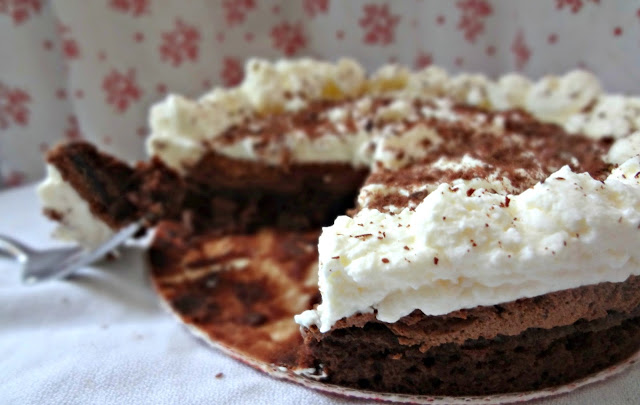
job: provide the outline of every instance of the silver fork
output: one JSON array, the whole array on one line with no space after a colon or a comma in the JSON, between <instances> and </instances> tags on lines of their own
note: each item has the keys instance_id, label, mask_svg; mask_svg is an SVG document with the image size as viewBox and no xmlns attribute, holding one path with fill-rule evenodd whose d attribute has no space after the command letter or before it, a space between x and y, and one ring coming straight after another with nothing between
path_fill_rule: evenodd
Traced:
<instances>
[{"instance_id":1,"label":"silver fork","mask_svg":"<svg viewBox=\"0 0 640 405\"><path fill-rule=\"evenodd\" d=\"M36 250L8 236L0 235L0 253L15 258L22 266L22 281L26 284L32 284L44 281L65 278L85 266L101 258L131 237L141 228L143 222L135 222L120 230L96 248L91 250L84 249L78 246L65 248L58 248L46 250Z\"/></svg>"}]
</instances>

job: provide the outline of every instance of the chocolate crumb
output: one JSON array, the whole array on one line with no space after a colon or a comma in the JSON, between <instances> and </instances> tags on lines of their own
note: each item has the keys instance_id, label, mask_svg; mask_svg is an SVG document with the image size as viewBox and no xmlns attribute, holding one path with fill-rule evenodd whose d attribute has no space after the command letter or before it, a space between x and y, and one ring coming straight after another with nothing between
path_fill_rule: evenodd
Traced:
<instances>
[{"instance_id":1,"label":"chocolate crumb","mask_svg":"<svg viewBox=\"0 0 640 405\"><path fill-rule=\"evenodd\" d=\"M408 246L405 245L404 248L406 250L410 250Z\"/></svg>"},{"instance_id":2,"label":"chocolate crumb","mask_svg":"<svg viewBox=\"0 0 640 405\"><path fill-rule=\"evenodd\" d=\"M466 193L466 194L469 198L475 191L475 189L473 188L469 188Z\"/></svg>"},{"instance_id":3,"label":"chocolate crumb","mask_svg":"<svg viewBox=\"0 0 640 405\"><path fill-rule=\"evenodd\" d=\"M373 120L369 119L368 119L365 125L365 131L370 132L372 131L374 125Z\"/></svg>"},{"instance_id":4,"label":"chocolate crumb","mask_svg":"<svg viewBox=\"0 0 640 405\"><path fill-rule=\"evenodd\" d=\"M434 264L437 265L438 265L439 259L436 257L434 257Z\"/></svg>"},{"instance_id":5,"label":"chocolate crumb","mask_svg":"<svg viewBox=\"0 0 640 405\"><path fill-rule=\"evenodd\" d=\"M244 320L247 325L253 326L255 327L260 326L267 322L268 318L264 315L260 313L256 312L248 312L244 318Z\"/></svg>"},{"instance_id":6,"label":"chocolate crumb","mask_svg":"<svg viewBox=\"0 0 640 405\"><path fill-rule=\"evenodd\" d=\"M341 257L339 256L336 256L332 257L332 259L338 259Z\"/></svg>"},{"instance_id":7,"label":"chocolate crumb","mask_svg":"<svg viewBox=\"0 0 640 405\"><path fill-rule=\"evenodd\" d=\"M224 374L221 372L220 372L216 374L215 377L216 379L220 379L224 377Z\"/></svg>"},{"instance_id":8,"label":"chocolate crumb","mask_svg":"<svg viewBox=\"0 0 640 405\"><path fill-rule=\"evenodd\" d=\"M387 258L382 258L381 261L386 264L390 262L389 261Z\"/></svg>"}]
</instances>

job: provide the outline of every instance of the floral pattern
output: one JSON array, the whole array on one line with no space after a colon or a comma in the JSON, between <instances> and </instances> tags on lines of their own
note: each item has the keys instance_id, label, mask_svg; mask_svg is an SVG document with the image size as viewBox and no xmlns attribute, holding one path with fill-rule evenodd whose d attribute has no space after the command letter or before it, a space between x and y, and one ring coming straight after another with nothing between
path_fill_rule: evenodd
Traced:
<instances>
[{"instance_id":1,"label":"floral pattern","mask_svg":"<svg viewBox=\"0 0 640 405\"><path fill-rule=\"evenodd\" d=\"M461 13L457 26L458 29L464 33L464 38L471 43L475 43L477 37L485 31L485 19L493 13L492 5L486 0L462 0L455 3Z\"/></svg>"},{"instance_id":2,"label":"floral pattern","mask_svg":"<svg viewBox=\"0 0 640 405\"><path fill-rule=\"evenodd\" d=\"M161 56L161 60L167 61L175 67L179 66L186 61L197 61L199 52L199 43L201 39L199 30L193 26L186 23L179 18L175 20L175 28L171 31L166 32L162 34L162 43L159 48Z\"/></svg>"},{"instance_id":3,"label":"floral pattern","mask_svg":"<svg viewBox=\"0 0 640 405\"><path fill-rule=\"evenodd\" d=\"M287 22L283 22L274 26L271 31L271 36L274 48L279 49L285 56L293 56L302 48L306 45L307 40L303 30L302 23L300 22L294 24Z\"/></svg>"},{"instance_id":4,"label":"floral pattern","mask_svg":"<svg viewBox=\"0 0 640 405\"><path fill-rule=\"evenodd\" d=\"M329 9L329 0L304 0L304 4L303 6L305 12L308 17L313 18L321 14L326 14Z\"/></svg>"},{"instance_id":5,"label":"floral pattern","mask_svg":"<svg viewBox=\"0 0 640 405\"><path fill-rule=\"evenodd\" d=\"M256 7L255 0L224 0L222 4L225 11L225 18L226 22L230 27L241 24L245 21L248 12Z\"/></svg>"},{"instance_id":6,"label":"floral pattern","mask_svg":"<svg viewBox=\"0 0 640 405\"><path fill-rule=\"evenodd\" d=\"M139 100L142 93L136 82L136 74L134 69L129 69L126 73L122 73L117 70L113 69L104 79L102 83L102 88L105 94L106 103L112 106L118 113L124 113L129 107L131 103Z\"/></svg>"},{"instance_id":7,"label":"floral pattern","mask_svg":"<svg viewBox=\"0 0 640 405\"><path fill-rule=\"evenodd\" d=\"M83 138L83 135L79 127L77 118L74 114L67 117L67 127L65 131L65 139L72 141L78 140Z\"/></svg>"},{"instance_id":8,"label":"floral pattern","mask_svg":"<svg viewBox=\"0 0 640 405\"><path fill-rule=\"evenodd\" d=\"M223 66L224 66L221 75L222 81L225 86L230 87L238 85L242 80L244 76L243 66L238 58L227 57L224 59Z\"/></svg>"},{"instance_id":9,"label":"floral pattern","mask_svg":"<svg viewBox=\"0 0 640 405\"><path fill-rule=\"evenodd\" d=\"M584 5L584 0L556 0L556 7L560 10L565 8L565 6L574 14L578 13ZM599 4L600 0L590 0L592 3Z\"/></svg>"},{"instance_id":10,"label":"floral pattern","mask_svg":"<svg viewBox=\"0 0 640 405\"><path fill-rule=\"evenodd\" d=\"M64 24L60 23L58 25L58 33L60 38L62 49L63 56L68 60L78 59L81 53L80 48L78 43L71 34L70 27Z\"/></svg>"},{"instance_id":11,"label":"floral pattern","mask_svg":"<svg viewBox=\"0 0 640 405\"><path fill-rule=\"evenodd\" d=\"M10 17L15 25L19 25L24 23L35 14L41 13L42 5L41 0L0 0L0 14L4 14Z\"/></svg>"},{"instance_id":12,"label":"floral pattern","mask_svg":"<svg viewBox=\"0 0 640 405\"><path fill-rule=\"evenodd\" d=\"M150 13L150 0L109 0L109 4L112 9L119 12L132 15L134 17L139 17Z\"/></svg>"},{"instance_id":13,"label":"floral pattern","mask_svg":"<svg viewBox=\"0 0 640 405\"><path fill-rule=\"evenodd\" d=\"M13 88L1 82L0 83L0 129L6 129L11 125L26 126L29 122L30 113L29 106L31 99L30 95L24 90L17 88Z\"/></svg>"},{"instance_id":14,"label":"floral pattern","mask_svg":"<svg viewBox=\"0 0 640 405\"><path fill-rule=\"evenodd\" d=\"M423 69L427 67L433 63L433 58L431 54L426 52L420 51L416 56L414 63L414 68L418 70Z\"/></svg>"},{"instance_id":15,"label":"floral pattern","mask_svg":"<svg viewBox=\"0 0 640 405\"><path fill-rule=\"evenodd\" d=\"M359 24L364 32L363 43L370 45L388 45L395 41L395 30L400 21L401 16L391 14L388 4L379 5L375 4L365 4L363 7L364 16L359 20Z\"/></svg>"},{"instance_id":16,"label":"floral pattern","mask_svg":"<svg viewBox=\"0 0 640 405\"><path fill-rule=\"evenodd\" d=\"M516 35L511 47L511 50L515 57L515 65L518 70L522 70L531 57L531 51L528 45L526 44L523 32L520 30Z\"/></svg>"},{"instance_id":17,"label":"floral pattern","mask_svg":"<svg viewBox=\"0 0 640 405\"><path fill-rule=\"evenodd\" d=\"M144 157L144 139L149 131L147 120L149 106L172 93L195 97L217 86L234 87L243 81L245 60L253 58L311 57L334 60L343 56L358 58L370 72L384 63L400 63L418 70L436 64L452 72L463 70L497 73L515 70L534 77L578 67L591 69L603 79L603 86L618 92L636 92L634 83L640 83L637 55L640 45L636 35L640 29L640 2L581 0L508 1L488 0L423 1L353 0L346 2L326 0L225 0L173 3L160 0L103 0L72 2L65 0L0 0L0 52L11 57L0 60L0 167L4 186L37 179L42 175L42 151L64 139L84 139L109 148L131 161ZM107 36L97 29L99 23L114 28ZM25 142L33 142L32 155L23 156Z\"/></svg>"}]
</instances>

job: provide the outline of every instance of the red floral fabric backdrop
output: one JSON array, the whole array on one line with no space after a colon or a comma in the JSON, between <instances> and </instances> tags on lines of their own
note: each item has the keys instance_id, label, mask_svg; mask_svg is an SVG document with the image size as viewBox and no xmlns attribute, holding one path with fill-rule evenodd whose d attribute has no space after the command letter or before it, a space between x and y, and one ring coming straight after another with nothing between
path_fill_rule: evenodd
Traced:
<instances>
[{"instance_id":1,"label":"red floral fabric backdrop","mask_svg":"<svg viewBox=\"0 0 640 405\"><path fill-rule=\"evenodd\" d=\"M481 72L491 76L514 70L535 78L548 73L561 73L578 66L595 72L610 92L640 93L640 1L618 0L518 0L394 1L372 0L189 0L0 0L0 171L4 187L38 179L43 175L42 153L62 140L85 139L128 160L143 159L148 107L171 91L194 97L217 85L234 86L243 79L243 62L250 57L276 58L309 56L328 60L350 55L371 70L385 63L401 63L417 69L434 63L452 71Z\"/></svg>"}]
</instances>

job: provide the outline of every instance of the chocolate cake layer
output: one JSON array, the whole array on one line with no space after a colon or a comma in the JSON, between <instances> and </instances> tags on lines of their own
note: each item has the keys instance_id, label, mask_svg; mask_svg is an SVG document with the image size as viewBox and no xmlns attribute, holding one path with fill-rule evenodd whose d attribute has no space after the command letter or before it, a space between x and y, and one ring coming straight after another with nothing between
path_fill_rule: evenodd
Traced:
<instances>
[{"instance_id":1,"label":"chocolate cake layer","mask_svg":"<svg viewBox=\"0 0 640 405\"><path fill-rule=\"evenodd\" d=\"M190 187L186 206L194 210L197 218L206 217L210 226L223 229L233 228L245 231L257 229L262 226L275 226L281 229L305 229L318 228L332 223L334 218L354 206L358 188L364 181L367 170L354 168L346 164L325 163L311 164L296 164L289 166L272 166L256 162L234 159L210 151L186 175L185 180Z\"/></svg>"},{"instance_id":2,"label":"chocolate cake layer","mask_svg":"<svg viewBox=\"0 0 640 405\"><path fill-rule=\"evenodd\" d=\"M321 368L330 383L384 392L439 395L479 395L537 389L560 384L579 378L616 363L640 349L640 277L631 277L623 283L605 283L557 292L489 307L478 307L441 316L426 316L417 311L392 324L376 320L375 314L356 315L340 321L328 332L320 333L317 328L303 329L309 364Z\"/></svg>"},{"instance_id":3,"label":"chocolate cake layer","mask_svg":"<svg viewBox=\"0 0 640 405\"><path fill-rule=\"evenodd\" d=\"M631 313L640 307L640 276L631 276L627 281L620 283L603 283L555 292L532 298L523 299L492 306L485 306L459 310L442 316L426 316L418 309L394 323L383 323L397 338L401 345L409 346L418 345L422 352L445 343L461 344L470 339L492 339L498 336L516 336L534 325L541 329L550 329L561 326L566 326L579 321L589 321L605 318L609 312ZM362 327L371 322L380 323L374 313L356 315L338 321L331 330L335 331L353 327Z\"/></svg>"},{"instance_id":4,"label":"chocolate cake layer","mask_svg":"<svg viewBox=\"0 0 640 405\"><path fill-rule=\"evenodd\" d=\"M83 141L59 146L49 153L48 162L56 167L64 178L89 205L92 213L114 229L143 217L153 223L162 219L180 220L193 232L215 231L226 232L250 231L266 225L287 229L303 229L318 228L332 222L334 218L353 206L357 188L364 180L366 172L344 164L303 164L286 167L276 167L254 162L237 160L212 153L208 154L183 178L156 159L131 167L115 158L99 151L93 146ZM60 218L61 213L47 212L52 219Z\"/></svg>"},{"instance_id":5,"label":"chocolate cake layer","mask_svg":"<svg viewBox=\"0 0 640 405\"><path fill-rule=\"evenodd\" d=\"M327 374L326 383L382 392L434 395L483 395L534 390L563 384L583 377L612 365L628 357L640 349L640 310L630 314L611 313L606 317L591 321L579 321L573 324L548 330L533 327L516 336L497 336L492 339L470 339L461 344L446 343L423 352L418 345L406 346L400 344L396 335L384 324L372 322L360 327L340 329L323 334L308 332L304 340L316 364Z\"/></svg>"},{"instance_id":6,"label":"chocolate cake layer","mask_svg":"<svg viewBox=\"0 0 640 405\"><path fill-rule=\"evenodd\" d=\"M124 195L126 190L138 185L134 180L134 170L127 164L113 157L101 152L94 146L85 142L75 142L58 146L47 153L47 162L57 168L61 175L89 205L91 213L113 228L118 228L132 221L135 215L136 207L128 202ZM45 214L54 220L58 220L65 214L45 209Z\"/></svg>"}]
</instances>

